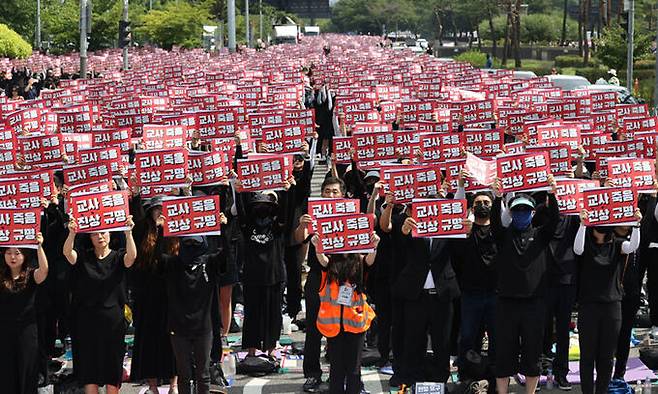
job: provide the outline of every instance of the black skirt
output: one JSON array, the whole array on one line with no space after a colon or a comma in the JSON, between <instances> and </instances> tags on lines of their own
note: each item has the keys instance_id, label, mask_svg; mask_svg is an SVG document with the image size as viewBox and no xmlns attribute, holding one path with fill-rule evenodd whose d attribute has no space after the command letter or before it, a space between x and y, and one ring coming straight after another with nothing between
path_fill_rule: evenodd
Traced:
<instances>
[{"instance_id":1,"label":"black skirt","mask_svg":"<svg viewBox=\"0 0 658 394\"><path fill-rule=\"evenodd\" d=\"M120 386L123 379L123 363L125 352L125 345L124 338L126 331L126 326L123 307L118 305L109 308L95 307L79 307L75 313L73 327L73 361L74 373L79 383L84 385L88 384Z\"/></svg>"}]
</instances>

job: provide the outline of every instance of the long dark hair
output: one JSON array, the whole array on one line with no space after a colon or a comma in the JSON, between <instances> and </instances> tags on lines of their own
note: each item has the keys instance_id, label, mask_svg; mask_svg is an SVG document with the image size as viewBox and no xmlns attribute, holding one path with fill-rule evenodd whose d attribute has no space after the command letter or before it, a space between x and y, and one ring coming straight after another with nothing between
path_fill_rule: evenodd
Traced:
<instances>
[{"instance_id":1,"label":"long dark hair","mask_svg":"<svg viewBox=\"0 0 658 394\"><path fill-rule=\"evenodd\" d=\"M13 279L9 268L4 259L5 254L9 248L0 248L0 252L2 253L2 261L0 265L0 291L7 291L11 293L16 293L22 291L27 285L28 279L33 270L29 265L32 255L32 251L24 248L18 248L23 255L24 259L18 279Z\"/></svg>"},{"instance_id":2,"label":"long dark hair","mask_svg":"<svg viewBox=\"0 0 658 394\"><path fill-rule=\"evenodd\" d=\"M333 281L341 285L347 282L351 284L355 284L357 292L361 293L364 292L363 267L363 257L359 254L333 254L328 256L329 258L329 263L327 267L327 276L326 281L328 283Z\"/></svg>"},{"instance_id":3,"label":"long dark hair","mask_svg":"<svg viewBox=\"0 0 658 394\"><path fill-rule=\"evenodd\" d=\"M136 269L149 270L156 266L155 262L158 258L156 248L159 236L159 231L155 222L149 214L145 219L145 228L144 235L139 246L139 252L136 261ZM162 239L163 245L163 252L170 255L177 255L179 247L178 238L174 237L166 237Z\"/></svg>"}]
</instances>

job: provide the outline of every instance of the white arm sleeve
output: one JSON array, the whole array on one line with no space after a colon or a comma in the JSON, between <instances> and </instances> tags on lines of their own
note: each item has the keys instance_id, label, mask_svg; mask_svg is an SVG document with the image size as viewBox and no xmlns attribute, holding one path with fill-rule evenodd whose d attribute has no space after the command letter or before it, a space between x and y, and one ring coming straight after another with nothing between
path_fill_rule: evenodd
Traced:
<instances>
[{"instance_id":1,"label":"white arm sleeve","mask_svg":"<svg viewBox=\"0 0 658 394\"><path fill-rule=\"evenodd\" d=\"M466 196L465 188L463 187L458 187L456 192L454 196L454 199L458 200L460 199L464 199Z\"/></svg>"},{"instance_id":2,"label":"white arm sleeve","mask_svg":"<svg viewBox=\"0 0 658 394\"><path fill-rule=\"evenodd\" d=\"M577 255L581 255L584 251L584 247L586 231L586 227L581 223L576 235L573 249L575 254Z\"/></svg>"},{"instance_id":3,"label":"white arm sleeve","mask_svg":"<svg viewBox=\"0 0 658 394\"><path fill-rule=\"evenodd\" d=\"M654 212L654 217L657 222L658 220L658 203L657 201L656 206Z\"/></svg>"},{"instance_id":4,"label":"white arm sleeve","mask_svg":"<svg viewBox=\"0 0 658 394\"><path fill-rule=\"evenodd\" d=\"M629 254L635 252L639 246L640 240L640 228L633 227L631 235L630 240L623 242L621 248L622 254Z\"/></svg>"},{"instance_id":5,"label":"white arm sleeve","mask_svg":"<svg viewBox=\"0 0 658 394\"><path fill-rule=\"evenodd\" d=\"M317 148L317 139L313 138L310 149L309 153L310 157L310 169L313 170L315 165L316 156Z\"/></svg>"},{"instance_id":6,"label":"white arm sleeve","mask_svg":"<svg viewBox=\"0 0 658 394\"><path fill-rule=\"evenodd\" d=\"M512 216L511 218L510 210L507 208L506 203L505 205L501 199L501 225L506 228L510 225L512 221Z\"/></svg>"}]
</instances>

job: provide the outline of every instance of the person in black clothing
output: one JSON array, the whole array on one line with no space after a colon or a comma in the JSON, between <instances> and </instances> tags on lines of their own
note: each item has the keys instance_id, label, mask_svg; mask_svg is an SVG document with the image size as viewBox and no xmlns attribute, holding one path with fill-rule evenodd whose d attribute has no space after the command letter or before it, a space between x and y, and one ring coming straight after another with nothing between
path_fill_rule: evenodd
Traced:
<instances>
[{"instance_id":1,"label":"person in black clothing","mask_svg":"<svg viewBox=\"0 0 658 394\"><path fill-rule=\"evenodd\" d=\"M398 227L394 225L393 229L394 239L394 248L404 251L403 263L404 267L399 274L397 284L393 290L394 294L404 300L404 329L405 337L400 377L403 384L410 385L420 381L432 381L447 382L450 372L450 337L453 315L453 301L460 293L455 273L452 267L452 257L454 253L454 245L451 240L414 238L410 235L416 224L415 220L403 213L404 222ZM425 376L423 367L426 352L428 331L430 336L434 357L431 369L435 376Z\"/></svg>"},{"instance_id":2,"label":"person in black clothing","mask_svg":"<svg viewBox=\"0 0 658 394\"><path fill-rule=\"evenodd\" d=\"M546 301L546 322L544 340L544 354L550 354L553 342L553 327L555 331L556 352L552 364L552 371L555 377L555 382L561 390L571 390L571 385L567 379L568 369L569 337L572 310L576 297L576 258L573 252L572 242L579 227L579 221L577 216L561 216L549 246L548 253L549 257L547 270L548 282ZM541 216L550 209L545 206L539 207L537 217Z\"/></svg>"},{"instance_id":3,"label":"person in black clothing","mask_svg":"<svg viewBox=\"0 0 658 394\"><path fill-rule=\"evenodd\" d=\"M624 379L630 348L630 341L634 322L641 303L640 297L642 284L639 275L639 248L636 252L629 254L621 273L621 280L623 292L623 296L621 304L621 323L615 355L615 363L613 379ZM630 237L631 228L627 226L617 226L614 228L615 236L621 239Z\"/></svg>"},{"instance_id":4,"label":"person in black clothing","mask_svg":"<svg viewBox=\"0 0 658 394\"><path fill-rule=\"evenodd\" d=\"M593 227L589 232L582 223L574 240L574 253L579 256L579 285L578 292L579 314L578 322L580 351L580 367L581 389L584 394L602 394L607 392L612 373L612 365L621 325L621 303L623 296L621 277L625 265L631 254L637 250L640 242L640 227L634 227L629 240L615 236L613 226L603 226ZM641 222L642 216L638 208L635 213L636 221ZM587 218L587 210L581 213L581 222ZM594 367L597 373L596 384L594 382Z\"/></svg>"},{"instance_id":5,"label":"person in black clothing","mask_svg":"<svg viewBox=\"0 0 658 394\"><path fill-rule=\"evenodd\" d=\"M646 272L647 280L646 284L648 296L651 325L652 325L651 336L658 339L658 267L655 263L658 259L658 205L655 196L651 196L647 194L641 194L638 206L643 207L647 217L642 221L642 241L640 247L639 259L640 267L639 277L641 282Z\"/></svg>"},{"instance_id":6,"label":"person in black clothing","mask_svg":"<svg viewBox=\"0 0 658 394\"><path fill-rule=\"evenodd\" d=\"M42 233L37 233L38 248L35 253L38 261L38 268L34 269L30 261L33 251L21 248L3 248L3 261L0 265L0 380L3 392L18 394L37 394L39 353L37 342L37 315L35 304L37 286L44 282L48 274L48 261L42 245L43 241Z\"/></svg>"},{"instance_id":7,"label":"person in black clothing","mask_svg":"<svg viewBox=\"0 0 658 394\"><path fill-rule=\"evenodd\" d=\"M322 381L322 371L320 363L321 345L322 336L316 326L316 322L320 305L319 291L321 284L321 266L317 259L314 246L309 245L307 262L310 268L304 288L304 295L306 306L306 325L304 349L303 370L306 380L303 386L303 392L318 392ZM328 177L321 186L321 198L345 198L345 185L340 178ZM309 244L312 236L308 231L308 227L312 220L311 216L306 213L300 217L298 226L295 233L295 239L299 242Z\"/></svg>"},{"instance_id":8,"label":"person in black clothing","mask_svg":"<svg viewBox=\"0 0 658 394\"><path fill-rule=\"evenodd\" d=\"M243 282L244 300L244 319L242 341L242 348L248 350L248 356L255 356L257 348L268 352L269 357L273 358L273 352L280 336L282 324L282 286L285 280L284 244L289 194L294 191L294 178L290 177L286 182L285 191L281 193L267 192L253 194L239 193L237 197L239 215L244 219L241 224L245 243ZM235 186L240 190L239 181Z\"/></svg>"},{"instance_id":9,"label":"person in black clothing","mask_svg":"<svg viewBox=\"0 0 658 394\"><path fill-rule=\"evenodd\" d=\"M491 230L490 221L493 197L489 192L479 192L474 194L471 205L474 221L471 232L465 240L456 240L457 247L460 252L454 255L454 266L459 278L461 293L461 316L459 350L459 360L465 360L467 351L472 350L478 352L481 348L481 333L484 328L488 334L488 359L491 364L495 358L495 331L496 270L494 264L497 248ZM454 199L459 199L463 197L464 178L470 176L464 171L460 175L459 188Z\"/></svg>"},{"instance_id":10,"label":"person in black clothing","mask_svg":"<svg viewBox=\"0 0 658 394\"><path fill-rule=\"evenodd\" d=\"M158 269L159 249L164 247L169 255L178 246L175 238L163 238L162 198L154 197L144 204L138 194L131 202L131 211L134 215L136 224L134 233L135 243L140 246L134 269L131 272L131 286L133 298L133 324L135 331L130 378L134 381L146 380L152 393L157 393L158 380L167 380L170 384L170 391L176 387L175 362L168 331L166 326L168 305L165 276Z\"/></svg>"},{"instance_id":11,"label":"person in black clothing","mask_svg":"<svg viewBox=\"0 0 658 394\"><path fill-rule=\"evenodd\" d=\"M179 238L178 255L171 255L161 248L157 251L160 263L158 269L165 274L168 303L167 326L176 361L176 369L178 376L178 386L180 394L192 394L190 381L194 379L197 394L208 394L210 387L210 353L212 345L212 325L211 320L212 294L216 289L218 277L226 267L226 255L221 249L213 253L209 252L207 238L198 236L184 237ZM220 222L226 224L226 217L220 213ZM194 377L192 373L192 361L195 367Z\"/></svg>"},{"instance_id":12,"label":"person in black clothing","mask_svg":"<svg viewBox=\"0 0 658 394\"><path fill-rule=\"evenodd\" d=\"M386 272L388 292L381 296L384 300L384 307L380 308L381 301L377 300L378 322L378 328L381 324L380 333L384 330L390 330L390 343L393 355L392 367L393 375L388 382L391 387L399 387L402 383L401 375L405 368L403 368L404 362L404 308L405 300L395 288L404 284L399 282L400 273L405 267L403 255L407 252L394 246L400 242L401 233L393 232L393 228L400 228L406 218L405 211L407 207L403 204L395 204L394 194L389 192L386 196L386 201L382 208L378 223L382 233L381 240L378 246L377 263L379 267L388 265ZM383 335L379 334L378 343L385 340L387 332ZM381 349L389 345L388 341L380 347L380 354L384 353ZM390 311L386 308L390 302Z\"/></svg>"},{"instance_id":13,"label":"person in black clothing","mask_svg":"<svg viewBox=\"0 0 658 394\"><path fill-rule=\"evenodd\" d=\"M526 376L526 393L534 393L539 380L540 371L539 362L542 346L545 313L544 300L546 285L547 250L559 219L558 205L554 195L555 183L553 176L548 176L551 189L549 193L548 212L545 224L539 227L532 225L532 218L535 212L535 201L527 194L519 194L510 200L509 211L503 210L500 189L500 181L496 180L493 190L496 195L491 214L491 228L498 247L495 263L498 273L498 293L495 332L496 354L495 367L497 391L501 394L507 394L509 385L509 377L519 372Z\"/></svg>"},{"instance_id":14,"label":"person in black clothing","mask_svg":"<svg viewBox=\"0 0 658 394\"><path fill-rule=\"evenodd\" d=\"M78 381L85 385L85 393L98 393L98 387L105 385L107 394L117 394L123 378L123 361L125 353L125 335L126 327L124 315L124 307L126 302L125 285L126 270L132 266L137 256L137 250L132 235L133 221L130 215L125 223L128 229L124 232L126 240L126 249L114 250L110 249L110 232L91 233L89 237L93 246L90 250L80 247L74 249L77 227L75 219L71 218L68 225L69 233L64 245L63 254L73 267L73 317L72 330L74 373Z\"/></svg>"}]
</instances>

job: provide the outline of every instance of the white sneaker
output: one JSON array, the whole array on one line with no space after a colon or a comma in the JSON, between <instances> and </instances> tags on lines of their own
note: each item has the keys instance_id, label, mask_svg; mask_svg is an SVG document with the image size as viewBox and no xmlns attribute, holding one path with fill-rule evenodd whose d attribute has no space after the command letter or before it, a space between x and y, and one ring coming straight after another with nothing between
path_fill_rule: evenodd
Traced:
<instances>
[{"instance_id":1,"label":"white sneaker","mask_svg":"<svg viewBox=\"0 0 658 394\"><path fill-rule=\"evenodd\" d=\"M177 387L174 387L169 389L168 394L179 394L178 389Z\"/></svg>"},{"instance_id":2,"label":"white sneaker","mask_svg":"<svg viewBox=\"0 0 658 394\"><path fill-rule=\"evenodd\" d=\"M157 390L154 391L153 389L149 388L145 391L145 393L143 394L159 394Z\"/></svg>"},{"instance_id":3,"label":"white sneaker","mask_svg":"<svg viewBox=\"0 0 658 394\"><path fill-rule=\"evenodd\" d=\"M658 338L658 326L652 326L650 333L651 337L655 339Z\"/></svg>"}]
</instances>

